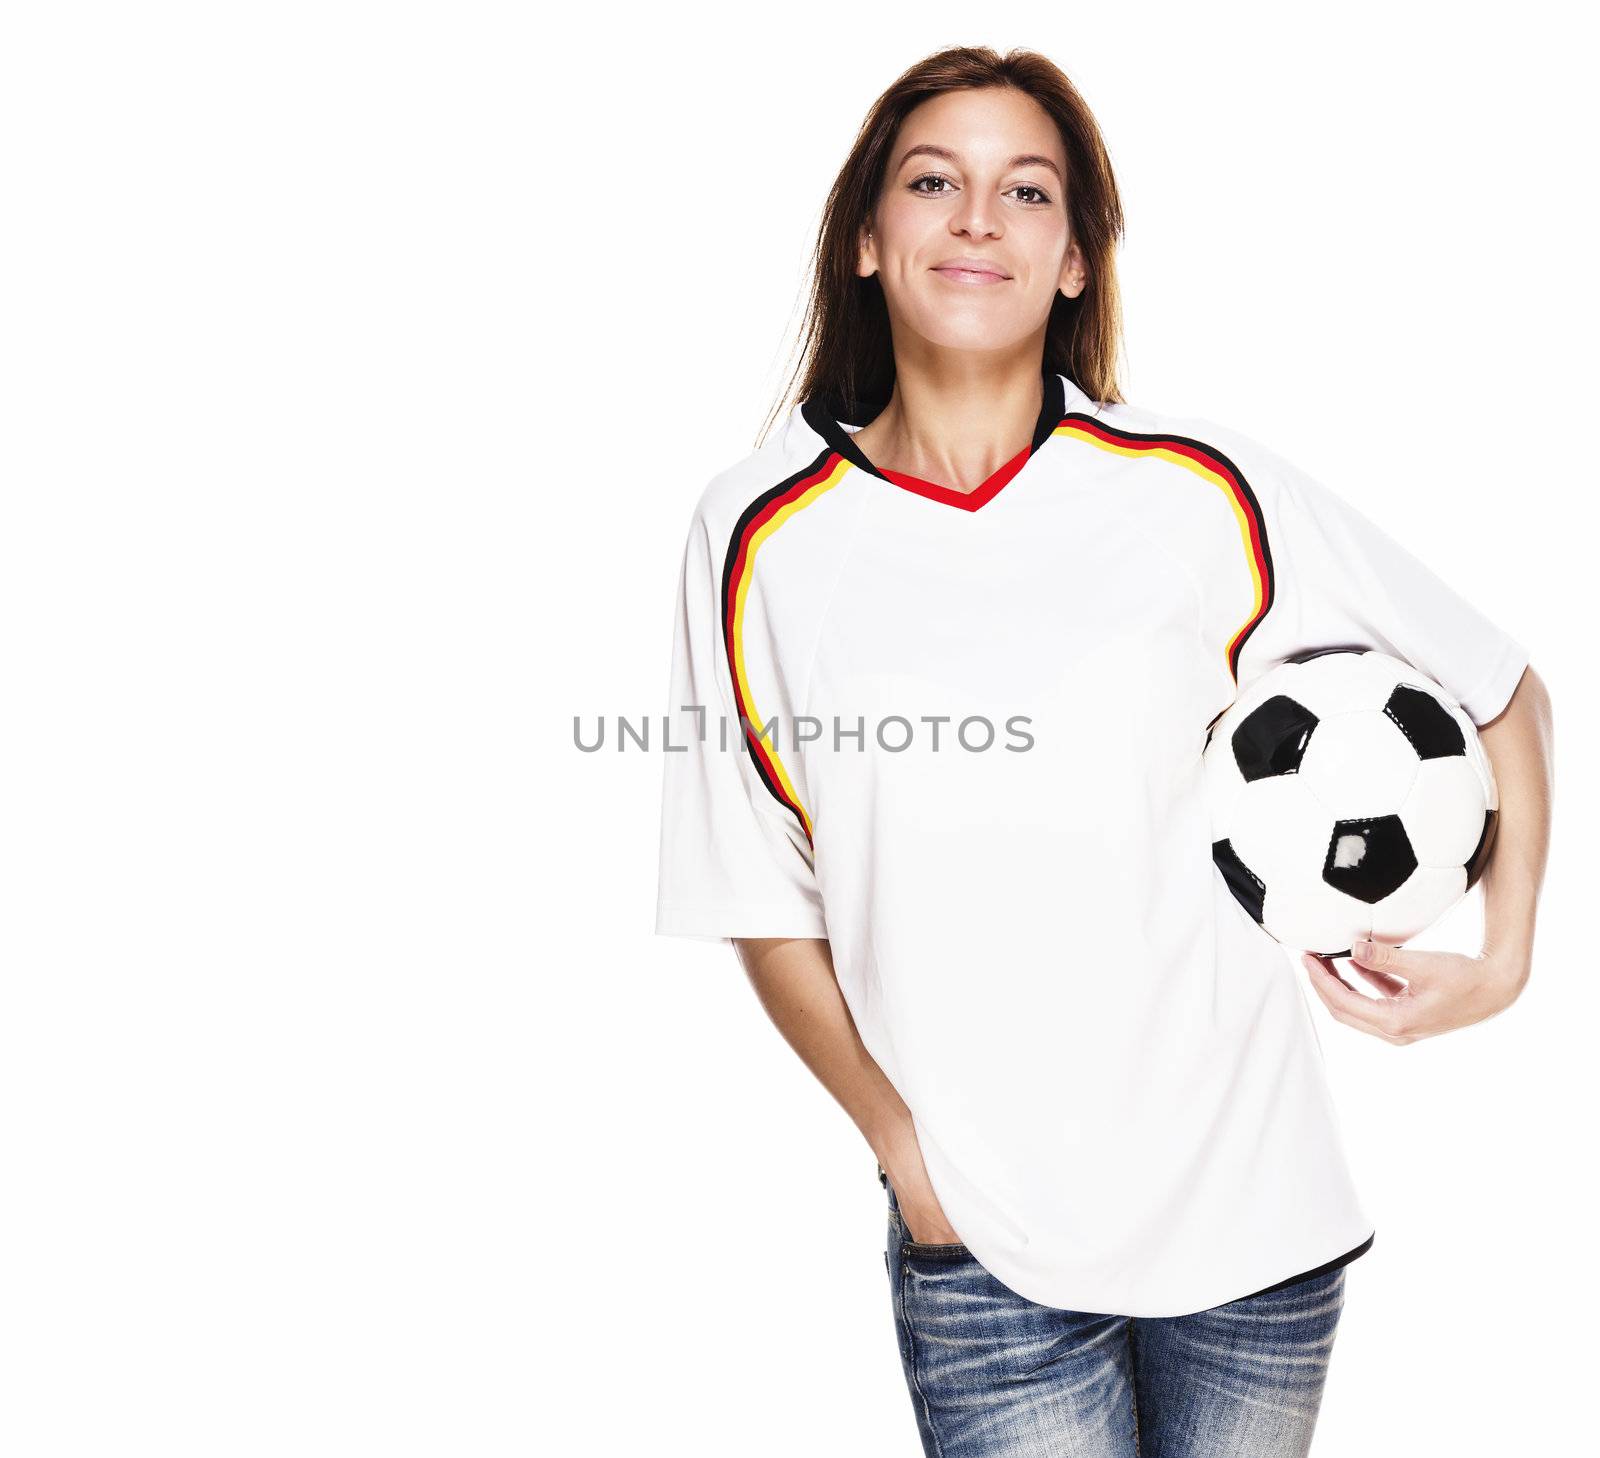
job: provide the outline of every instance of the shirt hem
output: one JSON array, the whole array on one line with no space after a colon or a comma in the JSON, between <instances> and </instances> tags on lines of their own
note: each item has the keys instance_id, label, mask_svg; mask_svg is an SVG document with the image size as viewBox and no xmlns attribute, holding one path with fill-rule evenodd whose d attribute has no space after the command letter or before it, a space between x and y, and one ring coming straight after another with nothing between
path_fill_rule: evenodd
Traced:
<instances>
[{"instance_id":1,"label":"shirt hem","mask_svg":"<svg viewBox=\"0 0 1600 1458\"><path fill-rule=\"evenodd\" d=\"M1511 641L1496 668L1469 694L1458 701L1476 727L1480 727L1492 721L1505 709L1530 661L1530 654L1519 642Z\"/></svg>"},{"instance_id":2,"label":"shirt hem","mask_svg":"<svg viewBox=\"0 0 1600 1458\"><path fill-rule=\"evenodd\" d=\"M1286 1278L1238 1299L1245 1300L1280 1290L1325 1274L1348 1264L1367 1252L1374 1244L1375 1230L1361 1243L1331 1260L1311 1269Z\"/></svg>"},{"instance_id":3,"label":"shirt hem","mask_svg":"<svg viewBox=\"0 0 1600 1458\"><path fill-rule=\"evenodd\" d=\"M711 941L725 941L735 938L753 939L768 938L827 939L826 922L816 912L780 906L682 906L663 902L657 908L654 929L656 935L674 936Z\"/></svg>"}]
</instances>

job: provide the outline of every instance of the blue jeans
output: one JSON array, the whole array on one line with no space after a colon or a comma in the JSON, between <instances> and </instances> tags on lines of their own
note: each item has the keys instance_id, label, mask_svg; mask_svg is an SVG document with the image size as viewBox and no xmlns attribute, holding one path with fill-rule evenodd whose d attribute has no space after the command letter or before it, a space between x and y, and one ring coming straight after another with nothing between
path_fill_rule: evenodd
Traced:
<instances>
[{"instance_id":1,"label":"blue jeans","mask_svg":"<svg viewBox=\"0 0 1600 1458\"><path fill-rule=\"evenodd\" d=\"M879 1173L889 1195L886 1255L900 1354L924 1450L930 1458L1249 1458L1302 1458L1310 1449L1334 1337L1344 1300L1345 1267L1190 1315L1157 1319L1079 1312L1031 1303L999 1282L963 1246L911 1242L889 1182Z\"/></svg>"}]
</instances>

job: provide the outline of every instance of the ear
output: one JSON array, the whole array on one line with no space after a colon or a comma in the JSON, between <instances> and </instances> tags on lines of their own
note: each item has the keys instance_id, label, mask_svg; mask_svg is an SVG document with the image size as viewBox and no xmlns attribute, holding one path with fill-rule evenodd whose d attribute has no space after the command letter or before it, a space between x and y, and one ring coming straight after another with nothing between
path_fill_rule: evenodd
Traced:
<instances>
[{"instance_id":1,"label":"ear","mask_svg":"<svg viewBox=\"0 0 1600 1458\"><path fill-rule=\"evenodd\" d=\"M870 219L862 224L858 244L859 251L857 271L859 277L869 277L878 271L878 263L877 250Z\"/></svg>"},{"instance_id":2,"label":"ear","mask_svg":"<svg viewBox=\"0 0 1600 1458\"><path fill-rule=\"evenodd\" d=\"M1074 240L1070 244L1063 265L1058 288L1063 295L1070 298L1076 297L1082 293L1088 282L1087 265L1078 243Z\"/></svg>"}]
</instances>

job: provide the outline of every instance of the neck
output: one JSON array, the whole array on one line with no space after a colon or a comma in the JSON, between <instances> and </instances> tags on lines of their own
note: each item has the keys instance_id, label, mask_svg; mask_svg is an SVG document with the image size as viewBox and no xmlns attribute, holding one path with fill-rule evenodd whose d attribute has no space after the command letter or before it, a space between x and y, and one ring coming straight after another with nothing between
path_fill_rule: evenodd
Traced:
<instances>
[{"instance_id":1,"label":"neck","mask_svg":"<svg viewBox=\"0 0 1600 1458\"><path fill-rule=\"evenodd\" d=\"M1030 444L1042 405L1042 365L1030 356L1005 361L945 367L897 360L894 391L886 408L854 436L855 443L875 466L965 491L973 489Z\"/></svg>"}]
</instances>

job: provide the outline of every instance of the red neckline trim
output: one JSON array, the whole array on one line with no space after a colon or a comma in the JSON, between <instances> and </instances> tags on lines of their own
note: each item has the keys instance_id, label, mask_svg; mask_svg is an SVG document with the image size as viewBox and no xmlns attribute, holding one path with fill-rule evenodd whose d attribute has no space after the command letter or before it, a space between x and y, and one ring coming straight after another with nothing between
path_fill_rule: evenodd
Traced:
<instances>
[{"instance_id":1,"label":"red neckline trim","mask_svg":"<svg viewBox=\"0 0 1600 1458\"><path fill-rule=\"evenodd\" d=\"M1052 437L1067 413L1065 394L1066 377L1046 368L1043 372L1043 395L1031 442L971 492L963 492L904 473L884 471L868 459L854 441L854 429L847 429L843 422L857 420L867 412L859 403L849 406L816 394L799 406L803 421L838 455L857 468L900 489L971 514L990 501L1030 463L1031 459Z\"/></svg>"},{"instance_id":2,"label":"red neckline trim","mask_svg":"<svg viewBox=\"0 0 1600 1458\"><path fill-rule=\"evenodd\" d=\"M880 474L894 484L925 497L969 510L975 510L994 497L1017 473L1032 455L1034 448L1031 442L970 492L961 491L907 474L880 467Z\"/></svg>"}]
</instances>

